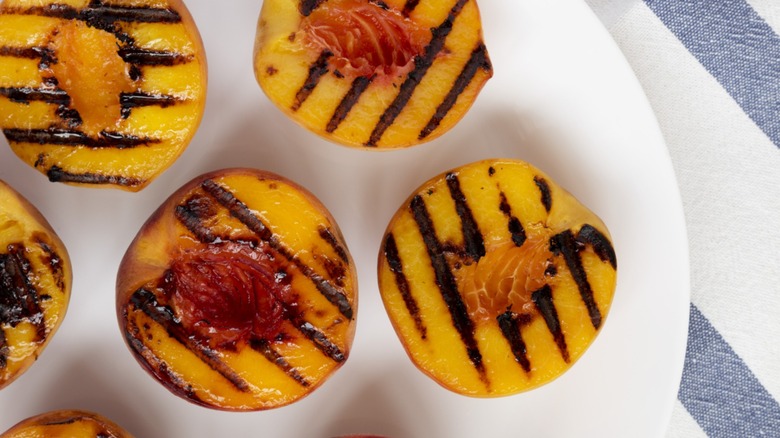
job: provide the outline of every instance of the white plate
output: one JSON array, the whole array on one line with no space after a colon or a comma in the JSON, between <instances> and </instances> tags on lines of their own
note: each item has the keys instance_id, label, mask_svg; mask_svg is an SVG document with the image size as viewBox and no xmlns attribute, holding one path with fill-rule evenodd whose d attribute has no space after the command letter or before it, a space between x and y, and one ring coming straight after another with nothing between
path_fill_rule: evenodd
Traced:
<instances>
[{"instance_id":1,"label":"white plate","mask_svg":"<svg viewBox=\"0 0 780 438\"><path fill-rule=\"evenodd\" d=\"M677 392L683 362L689 305L688 249L680 200L669 157L651 110L635 78L613 42L582 1L481 0L485 37L496 72L470 112L455 129L432 143L402 151L379 153L356 151L325 142L291 122L271 105L254 81L251 57L259 0L189 0L188 4L205 41L210 68L210 84L206 116L197 137L179 161L141 193L82 189L52 183L16 158L0 139L0 177L21 191L48 217L68 247L74 267L75 279L70 307L64 323L36 365L0 394L0 431L31 415L58 408L80 408L101 412L139 437L214 437L227 436L322 437L359 432L405 437L561 437L584 436L623 437L662 436ZM340 224L359 269L360 299L357 334L350 359L325 385L294 405L271 411L242 414L219 412L197 407L170 394L139 367L123 343L114 315L114 279L121 256L144 220L175 188L202 172L232 166L249 166L275 171L308 187L329 207ZM376 258L382 233L393 212L413 189L433 175L476 159L499 156L522 158L544 170L603 218L613 234L619 265L619 282L613 306L602 332L588 352L569 372L549 385L528 393L499 399L469 399L444 390L413 367L392 330L379 298L376 282Z\"/></svg>"}]
</instances>

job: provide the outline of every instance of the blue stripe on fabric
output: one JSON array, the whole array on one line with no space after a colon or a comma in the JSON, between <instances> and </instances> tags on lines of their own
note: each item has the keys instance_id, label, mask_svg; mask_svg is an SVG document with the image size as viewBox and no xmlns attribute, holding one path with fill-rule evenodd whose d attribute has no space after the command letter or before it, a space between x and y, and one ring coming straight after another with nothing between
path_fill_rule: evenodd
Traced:
<instances>
[{"instance_id":1,"label":"blue stripe on fabric","mask_svg":"<svg viewBox=\"0 0 780 438\"><path fill-rule=\"evenodd\" d=\"M775 145L780 148L780 37L757 13L745 0L643 0L650 8L724 88Z\"/></svg>"},{"instance_id":2,"label":"blue stripe on fabric","mask_svg":"<svg viewBox=\"0 0 780 438\"><path fill-rule=\"evenodd\" d=\"M697 308L691 304L689 332L687 350L681 385L678 398L710 438L732 437L780 437L780 405L767 391L741 359Z\"/></svg>"}]
</instances>

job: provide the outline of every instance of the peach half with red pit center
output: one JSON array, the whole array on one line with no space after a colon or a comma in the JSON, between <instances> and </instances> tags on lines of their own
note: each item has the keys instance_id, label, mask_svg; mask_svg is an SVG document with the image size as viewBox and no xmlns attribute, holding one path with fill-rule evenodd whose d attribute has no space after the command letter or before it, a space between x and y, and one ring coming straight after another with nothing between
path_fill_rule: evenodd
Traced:
<instances>
[{"instance_id":1,"label":"peach half with red pit center","mask_svg":"<svg viewBox=\"0 0 780 438\"><path fill-rule=\"evenodd\" d=\"M483 38L481 20L476 0L422 1L396 0L265 0L259 20L254 53L255 72L258 83L273 103L296 122L328 140L348 146L369 149L403 148L432 140L450 130L469 110L493 71Z\"/></svg>"},{"instance_id":2,"label":"peach half with red pit center","mask_svg":"<svg viewBox=\"0 0 780 438\"><path fill-rule=\"evenodd\" d=\"M174 193L146 222L126 252L117 277L117 316L129 348L141 366L173 393L196 404L220 410L247 411L268 409L286 405L302 398L326 381L347 360L354 335L357 300L356 268L335 219L311 193L291 181L273 173L250 169L226 169L199 176Z\"/></svg>"}]
</instances>

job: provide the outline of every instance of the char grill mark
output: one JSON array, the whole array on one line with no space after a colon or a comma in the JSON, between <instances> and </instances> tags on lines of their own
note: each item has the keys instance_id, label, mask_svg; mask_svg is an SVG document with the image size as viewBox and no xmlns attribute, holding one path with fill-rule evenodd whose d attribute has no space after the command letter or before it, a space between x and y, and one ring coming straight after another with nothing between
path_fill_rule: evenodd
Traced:
<instances>
[{"instance_id":1,"label":"char grill mark","mask_svg":"<svg viewBox=\"0 0 780 438\"><path fill-rule=\"evenodd\" d=\"M200 215L198 210L192 207L189 201L184 205L180 205L175 208L175 217L201 242L211 244L216 243L219 239L209 228L203 225L205 218Z\"/></svg>"},{"instance_id":2,"label":"char grill mark","mask_svg":"<svg viewBox=\"0 0 780 438\"><path fill-rule=\"evenodd\" d=\"M0 56L7 56L21 58L32 59L47 58L51 61L54 57L54 53L50 49L43 47L14 47L2 46L0 49Z\"/></svg>"},{"instance_id":3,"label":"char grill mark","mask_svg":"<svg viewBox=\"0 0 780 438\"><path fill-rule=\"evenodd\" d=\"M417 56L414 61L415 65L401 86L398 94L382 115L364 146L376 147L384 133L392 124L408 103L414 91L428 71L438 54L444 46L444 42L451 31L456 18L468 0L459 0L452 8L446 20L437 27L432 29L432 39L426 47L422 56Z\"/></svg>"},{"instance_id":4,"label":"char grill mark","mask_svg":"<svg viewBox=\"0 0 780 438\"><path fill-rule=\"evenodd\" d=\"M436 111L428 123L419 134L418 138L422 140L432 133L438 126L455 104L458 98L472 81L480 68L486 71L491 71L492 67L488 57L486 48L484 44L480 43L477 48L473 51L470 58L450 89L447 95L442 102L437 108Z\"/></svg>"},{"instance_id":5,"label":"char grill mark","mask_svg":"<svg viewBox=\"0 0 780 438\"><path fill-rule=\"evenodd\" d=\"M311 383L292 366L289 363L285 358L272 348L268 341L264 340L258 340L252 339L250 343L251 348L264 356L267 360L275 365L303 387L310 387Z\"/></svg>"},{"instance_id":6,"label":"char grill mark","mask_svg":"<svg viewBox=\"0 0 780 438\"><path fill-rule=\"evenodd\" d=\"M6 368L7 364L7 359L10 354L10 350L7 344L7 340L6 338L5 331L0 326L0 370Z\"/></svg>"},{"instance_id":7,"label":"char grill mark","mask_svg":"<svg viewBox=\"0 0 780 438\"><path fill-rule=\"evenodd\" d=\"M507 341L516 360L527 374L531 371L531 365L527 355L527 348L522 336L521 327L530 321L530 316L526 314L518 314L508 309L505 313L498 315L496 319L499 327L504 337Z\"/></svg>"},{"instance_id":8,"label":"char grill mark","mask_svg":"<svg viewBox=\"0 0 780 438\"><path fill-rule=\"evenodd\" d=\"M61 257L57 253L54 249L39 236L34 237L35 242L45 254L44 261L48 266L58 288L64 292L66 287L65 282L65 275Z\"/></svg>"},{"instance_id":9,"label":"char grill mark","mask_svg":"<svg viewBox=\"0 0 780 438\"><path fill-rule=\"evenodd\" d=\"M590 245L601 260L609 262L613 269L617 269L616 255L613 246L608 238L594 227L588 224L584 224L581 228L578 233L576 240L579 243L586 245Z\"/></svg>"},{"instance_id":10,"label":"char grill mark","mask_svg":"<svg viewBox=\"0 0 780 438\"><path fill-rule=\"evenodd\" d=\"M414 322L416 328L422 340L427 338L427 329L422 320L418 303L411 293L409 282L403 271L403 265L399 255L397 245L393 234L389 234L385 240L384 253L390 269L394 275L396 284L407 309Z\"/></svg>"},{"instance_id":11,"label":"char grill mark","mask_svg":"<svg viewBox=\"0 0 780 438\"><path fill-rule=\"evenodd\" d=\"M536 185L539 189L541 194L541 201L544 206L546 211L549 213L551 209L552 205L552 198L551 191L549 185L546 180L541 177L537 176L533 178Z\"/></svg>"},{"instance_id":12,"label":"char grill mark","mask_svg":"<svg viewBox=\"0 0 780 438\"><path fill-rule=\"evenodd\" d=\"M332 229L322 226L318 229L319 233L319 236L329 244L337 255L341 261L348 265L349 259L346 249L341 245L333 234Z\"/></svg>"},{"instance_id":13,"label":"char grill mark","mask_svg":"<svg viewBox=\"0 0 780 438\"><path fill-rule=\"evenodd\" d=\"M28 104L33 101L36 101L66 106L70 105L71 100L69 95L64 90L57 88L42 88L20 87L0 87L0 96L3 96L14 102Z\"/></svg>"},{"instance_id":14,"label":"char grill mark","mask_svg":"<svg viewBox=\"0 0 780 438\"><path fill-rule=\"evenodd\" d=\"M87 173L72 173L64 170L58 166L51 166L47 172L48 179L52 182L58 182L101 185L106 184L130 187L136 187L142 185L143 181L136 178L112 175L107 175L85 172Z\"/></svg>"},{"instance_id":15,"label":"char grill mark","mask_svg":"<svg viewBox=\"0 0 780 438\"><path fill-rule=\"evenodd\" d=\"M24 9L18 8L9 8L13 13L18 9L20 13L31 15L37 15L70 20L80 20L100 29L112 26L115 22L176 23L181 22L181 16L172 9L145 7L135 7L111 6L99 1L93 0L86 8L79 9L63 4L51 4L44 6L35 6Z\"/></svg>"},{"instance_id":16,"label":"char grill mark","mask_svg":"<svg viewBox=\"0 0 780 438\"><path fill-rule=\"evenodd\" d=\"M552 296L552 289L548 284L538 290L532 293L532 299L537 309L542 316L558 347L563 359L567 363L571 362L564 334L562 329L557 311Z\"/></svg>"},{"instance_id":17,"label":"char grill mark","mask_svg":"<svg viewBox=\"0 0 780 438\"><path fill-rule=\"evenodd\" d=\"M419 3L419 0L407 0L402 10L402 14L407 17L412 13Z\"/></svg>"},{"instance_id":18,"label":"char grill mark","mask_svg":"<svg viewBox=\"0 0 780 438\"><path fill-rule=\"evenodd\" d=\"M569 229L554 236L550 240L550 248L554 255L562 255L567 266L577 286L583 301L587 309L591 321L594 328L599 329L602 322L602 315L595 301L593 292L579 254L578 244L573 234Z\"/></svg>"},{"instance_id":19,"label":"char grill mark","mask_svg":"<svg viewBox=\"0 0 780 438\"><path fill-rule=\"evenodd\" d=\"M327 123L326 131L330 133L334 132L343 121L354 106L358 101L363 92L365 91L372 81L374 76L368 77L360 76L353 81L350 89L340 102L328 124Z\"/></svg>"},{"instance_id":20,"label":"char grill mark","mask_svg":"<svg viewBox=\"0 0 780 438\"><path fill-rule=\"evenodd\" d=\"M305 320L299 315L292 315L290 318L291 323L305 336L324 354L335 362L340 363L344 362L346 358L345 354L340 350L338 346L328 339L326 335L315 326L309 322Z\"/></svg>"},{"instance_id":21,"label":"char grill mark","mask_svg":"<svg viewBox=\"0 0 780 438\"><path fill-rule=\"evenodd\" d=\"M330 50L323 50L315 62L310 66L308 75L304 83L296 94L294 103L291 107L292 111L297 111L311 94L318 84L321 78L329 71L328 66L328 59L334 55Z\"/></svg>"},{"instance_id":22,"label":"char grill mark","mask_svg":"<svg viewBox=\"0 0 780 438\"><path fill-rule=\"evenodd\" d=\"M123 118L128 118L133 108L152 106L158 106L162 108L166 108L172 105L182 102L180 98L170 95L154 95L143 92L136 92L134 93L121 93L120 95L121 113Z\"/></svg>"},{"instance_id":23,"label":"char grill mark","mask_svg":"<svg viewBox=\"0 0 780 438\"><path fill-rule=\"evenodd\" d=\"M327 280L313 270L310 266L303 262L286 248L272 232L243 202L238 199L228 190L211 180L206 180L201 185L202 189L213 198L273 249L298 268L300 272L311 280L322 295L330 302L337 307L342 315L351 320L354 312L345 294Z\"/></svg>"},{"instance_id":24,"label":"char grill mark","mask_svg":"<svg viewBox=\"0 0 780 438\"><path fill-rule=\"evenodd\" d=\"M7 247L7 253L0 254L0 325L8 325L15 327L24 320L36 326L36 342L45 339L46 329L43 310L40 305L40 297L36 288L32 281L34 274L30 262L25 256L26 248L20 244L12 244Z\"/></svg>"},{"instance_id":25,"label":"char grill mark","mask_svg":"<svg viewBox=\"0 0 780 438\"><path fill-rule=\"evenodd\" d=\"M518 247L522 246L527 239L527 236L520 220L512 214L511 207L503 190L500 194L500 203L499 207L502 212L508 219L508 227L513 243Z\"/></svg>"},{"instance_id":26,"label":"char grill mark","mask_svg":"<svg viewBox=\"0 0 780 438\"><path fill-rule=\"evenodd\" d=\"M453 173L446 174L446 181L452 198L455 203L456 208L456 212L461 221L466 253L476 262L486 255L483 236L480 231L466 197L461 188L458 177Z\"/></svg>"},{"instance_id":27,"label":"char grill mark","mask_svg":"<svg viewBox=\"0 0 780 438\"><path fill-rule=\"evenodd\" d=\"M241 392L250 392L250 385L231 368L219 358L217 352L198 342L177 322L172 309L159 303L155 295L151 292L143 288L136 291L130 298L130 304L137 310L141 311L166 330L169 336L187 348L201 360L216 372L222 376Z\"/></svg>"},{"instance_id":28,"label":"char grill mark","mask_svg":"<svg viewBox=\"0 0 780 438\"><path fill-rule=\"evenodd\" d=\"M482 379L487 383L487 376L482 356L475 337L475 327L473 322L470 318L465 304L458 290L457 283L444 255L444 249L437 237L435 228L424 201L421 196L417 195L412 199L410 204L411 212L420 232L426 247L431 264L435 274L436 282L443 299L449 310L453 325L459 334L470 360L479 373Z\"/></svg>"},{"instance_id":29,"label":"char grill mark","mask_svg":"<svg viewBox=\"0 0 780 438\"><path fill-rule=\"evenodd\" d=\"M187 63L193 61L193 56L175 52L151 50L130 46L119 48L118 54L126 63L138 66L172 66Z\"/></svg>"},{"instance_id":30,"label":"char grill mark","mask_svg":"<svg viewBox=\"0 0 780 438\"><path fill-rule=\"evenodd\" d=\"M65 146L83 146L93 148L108 148L125 149L159 143L159 139L139 137L122 133L102 131L96 139L80 131L63 129L53 127L46 129L18 129L14 128L2 129L9 142L24 143L47 144Z\"/></svg>"},{"instance_id":31,"label":"char grill mark","mask_svg":"<svg viewBox=\"0 0 780 438\"><path fill-rule=\"evenodd\" d=\"M328 0L300 0L299 7L299 12L304 16L308 16L317 8L323 3Z\"/></svg>"}]
</instances>

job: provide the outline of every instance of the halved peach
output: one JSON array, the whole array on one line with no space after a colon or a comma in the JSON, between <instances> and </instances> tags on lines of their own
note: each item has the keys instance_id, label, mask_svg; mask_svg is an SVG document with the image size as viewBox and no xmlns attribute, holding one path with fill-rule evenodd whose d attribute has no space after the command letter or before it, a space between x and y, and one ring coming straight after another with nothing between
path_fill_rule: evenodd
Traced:
<instances>
[{"instance_id":1,"label":"halved peach","mask_svg":"<svg viewBox=\"0 0 780 438\"><path fill-rule=\"evenodd\" d=\"M605 223L537 168L519 160L495 159L468 164L435 177L417 189L392 218L385 235L379 258L379 288L386 310L401 341L415 365L441 385L457 393L482 397L492 397L513 394L540 386L560 376L578 360L600 331L610 307L616 283L616 257Z\"/></svg>"},{"instance_id":2,"label":"halved peach","mask_svg":"<svg viewBox=\"0 0 780 438\"><path fill-rule=\"evenodd\" d=\"M1 435L4 438L34 438L53 437L86 438L106 437L117 438L133 438L128 432L114 422L99 414L80 410L57 410L28 418L20 422Z\"/></svg>"},{"instance_id":3,"label":"halved peach","mask_svg":"<svg viewBox=\"0 0 780 438\"><path fill-rule=\"evenodd\" d=\"M334 218L310 192L279 175L250 169L229 169L201 175L178 190L150 217L130 246L120 266L117 281L117 310L119 322L129 348L142 366L173 393L197 404L222 410L261 410L289 404L311 393L347 360L354 335L357 286L355 266Z\"/></svg>"},{"instance_id":4,"label":"halved peach","mask_svg":"<svg viewBox=\"0 0 780 438\"><path fill-rule=\"evenodd\" d=\"M206 62L204 48L194 22L181 0L90 0L53 1L5 0L0 5L0 127L16 155L54 181L85 186L110 186L132 191L140 190L178 158L193 137L203 115L206 93Z\"/></svg>"},{"instance_id":5,"label":"halved peach","mask_svg":"<svg viewBox=\"0 0 780 438\"><path fill-rule=\"evenodd\" d=\"M53 337L64 317L69 303L72 281L70 258L63 243L41 213L22 196L4 182L0 181L0 389L8 385L21 375L36 361Z\"/></svg>"},{"instance_id":6,"label":"halved peach","mask_svg":"<svg viewBox=\"0 0 780 438\"><path fill-rule=\"evenodd\" d=\"M296 122L329 140L349 146L371 148L399 148L418 144L438 137L454 126L470 108L485 83L492 75L492 68L482 35L482 26L476 0L420 1L392 0L265 0L259 19L254 58L256 79L271 101Z\"/></svg>"}]
</instances>

